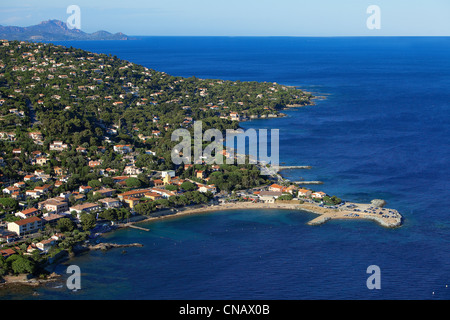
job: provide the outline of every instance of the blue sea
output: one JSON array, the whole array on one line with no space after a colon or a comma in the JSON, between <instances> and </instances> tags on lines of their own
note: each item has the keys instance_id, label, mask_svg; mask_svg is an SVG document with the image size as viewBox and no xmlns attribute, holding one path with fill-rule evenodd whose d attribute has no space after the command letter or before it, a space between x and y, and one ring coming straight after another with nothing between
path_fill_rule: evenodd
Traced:
<instances>
[{"instance_id":1,"label":"blue sea","mask_svg":"<svg viewBox=\"0 0 450 320\"><path fill-rule=\"evenodd\" d=\"M73 42L61 44L100 53L110 53L123 59L178 76L248 81L266 81L295 86L325 98L316 101L316 105L287 111L287 117L241 123L244 128L280 129L280 161L287 165L311 165L311 170L285 170L282 175L291 180L321 180L323 185L313 187L346 200L365 202L378 198L387 200L387 207L398 209L405 219L401 228L386 229L371 221L330 221L320 226L305 225L316 215L298 211L268 210L237 210L176 218L144 224L151 232L129 229L105 235L104 241L119 243L140 242L145 247L87 253L60 266L57 271L64 274L68 265L75 264L81 268L81 290L72 293L63 283L36 288L23 288L0 291L0 299L274 299L278 300L341 299L450 299L450 97L450 38L394 37L305 38L285 37L143 37L135 41ZM377 265L380 269L381 289L369 290L366 284L368 278L367 267Z\"/></svg>"}]
</instances>

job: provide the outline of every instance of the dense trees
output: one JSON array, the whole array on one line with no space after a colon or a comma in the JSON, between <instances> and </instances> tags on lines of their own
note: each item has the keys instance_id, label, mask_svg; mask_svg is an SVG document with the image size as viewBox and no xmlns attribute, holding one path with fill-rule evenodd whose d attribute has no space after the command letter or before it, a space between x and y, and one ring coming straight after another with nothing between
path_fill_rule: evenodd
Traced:
<instances>
[{"instance_id":1,"label":"dense trees","mask_svg":"<svg viewBox=\"0 0 450 320\"><path fill-rule=\"evenodd\" d=\"M191 182L187 181L186 181L182 183L180 187L184 190L187 191L192 191L197 189L196 185Z\"/></svg>"},{"instance_id":2,"label":"dense trees","mask_svg":"<svg viewBox=\"0 0 450 320\"><path fill-rule=\"evenodd\" d=\"M65 232L69 231L70 232L74 230L75 226L71 219L67 218L60 218L57 223L57 227L61 232Z\"/></svg>"},{"instance_id":3,"label":"dense trees","mask_svg":"<svg viewBox=\"0 0 450 320\"><path fill-rule=\"evenodd\" d=\"M103 54L96 54L77 49L47 44L23 43L12 41L9 47L0 47L0 59L3 65L0 90L0 97L8 97L0 107L0 131L15 131L17 141L7 146L22 146L28 153L40 148L45 151L54 140L61 140L70 145L72 149L60 154L60 163L53 163L52 167L58 164L68 169L68 174L79 174L83 180L86 170L86 158L73 150L80 145L88 149L88 158L98 157L104 159L104 168L113 166L121 169L116 157L111 155L111 146L105 138L114 143L128 143L157 152L158 157L141 154L137 160L137 166L150 169L171 169L171 163L160 159L170 159L170 151L175 144L170 140L171 132L182 125L187 118L192 119L187 128L196 120L203 120L205 130L213 128L221 131L238 128L239 122L221 118L229 115L229 111L239 111L242 115L275 113L287 104L308 104L312 95L293 88L271 83L247 82L175 77ZM6 177L14 177L18 170L27 166L25 158L14 163L13 171L6 167L0 169ZM41 131L44 137L44 144L38 147L28 136L32 124L34 130ZM101 146L107 147L106 154L98 154L96 149ZM13 107L23 113L22 117L10 112ZM113 126L118 126L117 135L108 133ZM153 137L153 130L162 132L160 137ZM139 134L152 137L144 141L139 138ZM54 153L51 158L55 159L59 153ZM31 64L30 55L34 60Z\"/></svg>"},{"instance_id":4,"label":"dense trees","mask_svg":"<svg viewBox=\"0 0 450 320\"><path fill-rule=\"evenodd\" d=\"M124 208L110 208L103 211L99 214L99 218L111 221L121 221L126 219L130 217L130 211Z\"/></svg>"},{"instance_id":5,"label":"dense trees","mask_svg":"<svg viewBox=\"0 0 450 320\"><path fill-rule=\"evenodd\" d=\"M12 273L16 274L29 273L33 273L35 270L36 265L34 261L30 259L25 256L17 254L14 254L7 258L6 261L8 268Z\"/></svg>"},{"instance_id":6,"label":"dense trees","mask_svg":"<svg viewBox=\"0 0 450 320\"><path fill-rule=\"evenodd\" d=\"M236 111L242 116L276 114L288 104L308 104L312 96L297 89L271 83L247 82L175 77L107 55L90 53L82 50L48 44L11 41L8 46L0 46L0 183L7 186L38 170L53 177L60 176L65 183L49 191L48 196L53 197L65 191L78 191L80 186L89 186L94 189L107 187L125 190L148 187L153 170L175 170L182 178L204 183L203 179L196 177L196 170L205 170L210 177L208 184L214 184L219 191L232 191L259 186L268 182L254 165L222 165L213 172L211 166L196 166L191 169L176 168L170 160L173 147L178 143L171 140L172 132L180 127L193 131L192 124L198 120L202 120L203 130L216 129L223 133L226 129L239 129L239 122L228 119L230 111ZM151 215L157 210L206 203L213 198L213 194L199 192L195 183L186 180L179 186L165 186L168 191L181 191L170 198L155 200L143 199L133 208L138 214ZM66 237L50 253L55 254L60 250L72 250L74 245L86 239L96 224L96 213L81 213L80 218L82 233L71 219L63 218L42 232L64 231ZM20 247L20 252L6 259L0 257L0 273L33 273L40 255L23 256L30 242L23 242ZM97 218L112 221L122 221L130 217L130 209L112 208L100 212ZM18 209L18 201L2 196L0 200L0 212L5 220L19 219L11 214ZM123 169L131 164L144 172L117 183L112 177L125 174ZM132 156L115 151L112 146L130 144L135 152ZM56 140L68 145L65 150L51 150L50 147ZM25 189L30 190L47 182L26 182ZM87 193L87 201L97 201L101 196ZM69 198L70 206L81 202L73 194ZM27 199L28 206L36 206L41 199ZM41 132L42 138L32 138L35 132ZM41 156L46 159L39 165L36 159Z\"/></svg>"},{"instance_id":7,"label":"dense trees","mask_svg":"<svg viewBox=\"0 0 450 320\"><path fill-rule=\"evenodd\" d=\"M268 183L268 182L264 177L260 175L260 171L253 165L220 165L220 171L213 172L210 176L209 184L213 184L220 190L231 191L235 190L246 189L259 186Z\"/></svg>"},{"instance_id":8,"label":"dense trees","mask_svg":"<svg viewBox=\"0 0 450 320\"><path fill-rule=\"evenodd\" d=\"M15 200L11 198L0 198L0 214L3 210L3 212L10 212L17 209L18 207L18 202Z\"/></svg>"},{"instance_id":9,"label":"dense trees","mask_svg":"<svg viewBox=\"0 0 450 320\"><path fill-rule=\"evenodd\" d=\"M96 224L96 219L95 215L88 213L82 213L80 217L80 219L81 225L84 231L87 231L94 228Z\"/></svg>"}]
</instances>

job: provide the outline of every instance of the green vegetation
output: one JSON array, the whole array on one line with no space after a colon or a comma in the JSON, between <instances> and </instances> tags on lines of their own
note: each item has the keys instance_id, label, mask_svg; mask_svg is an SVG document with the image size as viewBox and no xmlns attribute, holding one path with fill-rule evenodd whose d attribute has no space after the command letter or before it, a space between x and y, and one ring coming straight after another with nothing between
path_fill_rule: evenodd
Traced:
<instances>
[{"instance_id":1,"label":"green vegetation","mask_svg":"<svg viewBox=\"0 0 450 320\"><path fill-rule=\"evenodd\" d=\"M341 199L336 196L326 196L322 199L324 203L324 204L329 205L336 205L341 203L342 201Z\"/></svg>"},{"instance_id":2,"label":"green vegetation","mask_svg":"<svg viewBox=\"0 0 450 320\"><path fill-rule=\"evenodd\" d=\"M277 198L277 200L292 200L293 198L294 197L290 194L283 194L283 195Z\"/></svg>"},{"instance_id":3,"label":"green vegetation","mask_svg":"<svg viewBox=\"0 0 450 320\"><path fill-rule=\"evenodd\" d=\"M11 41L8 46L0 46L0 99L4 100L0 107L0 145L6 165L0 168L4 178L18 179L21 173L33 171L34 167L28 158L33 151L41 151L48 154L49 161L41 166L46 173L52 173L57 166L64 167L71 176L69 187L79 183L87 184L98 177L89 175L88 159L102 163L94 169L111 168L122 172L125 165L121 156L112 151L112 144L132 144L138 153L137 166L152 170L172 169L170 153L176 143L171 141L171 133L181 125L189 129L195 120L203 120L203 130L214 128L221 130L238 128L238 122L229 119L230 112L238 112L243 119L252 115L278 114L287 104L310 105L311 95L294 88L271 83L247 82L175 77L107 55L90 53L82 50L48 44ZM63 141L69 147L62 151L48 151L53 141ZM14 156L12 152L14 148L21 148L21 154ZM31 137L30 132L41 132L41 137ZM144 154L147 149L154 151L158 156ZM85 148L85 154L75 151L77 147Z\"/></svg>"},{"instance_id":4,"label":"green vegetation","mask_svg":"<svg viewBox=\"0 0 450 320\"><path fill-rule=\"evenodd\" d=\"M272 83L248 82L176 77L119 59L115 56L91 53L78 49L49 44L12 41L0 41L0 184L2 192L0 196L0 217L4 223L21 219L13 214L25 208L39 208L39 215L48 212L44 202L64 194L70 207L89 202L99 205L98 200L137 189L154 187L156 174L166 170L175 170L176 176L173 181L157 184L167 194L160 196L139 194L139 198L126 197L118 204L126 207L109 208L87 213L72 209L72 216L62 218L29 238L22 238L18 244L8 245L2 248L15 250L6 252L7 258L0 257L0 275L26 273L41 274L43 265L63 251L72 252L75 246L87 240L91 232L96 232L98 219L117 222L130 218L131 214L158 215L157 210L209 203L217 192L231 192L265 185L270 181L261 175L257 166L252 164L175 166L171 161L171 153L177 142L170 139L174 130L185 127L193 134L193 123L201 119L203 131L213 128L223 132L227 129L238 129L240 120L260 117L277 116L289 105L311 105L311 95L295 88ZM48 245L50 236L57 232L64 233L63 237L45 249L35 247ZM99 191L106 188L114 189L114 195L105 195Z\"/></svg>"}]
</instances>

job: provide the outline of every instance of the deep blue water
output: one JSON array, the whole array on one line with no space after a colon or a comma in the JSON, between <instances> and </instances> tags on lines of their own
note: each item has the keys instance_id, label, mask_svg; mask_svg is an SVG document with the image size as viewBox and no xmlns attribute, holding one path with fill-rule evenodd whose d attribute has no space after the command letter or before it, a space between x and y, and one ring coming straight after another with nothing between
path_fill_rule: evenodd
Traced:
<instances>
[{"instance_id":1,"label":"deep blue water","mask_svg":"<svg viewBox=\"0 0 450 320\"><path fill-rule=\"evenodd\" d=\"M125 255L119 250L89 253L60 267L62 273L69 264L78 264L82 271L82 290L74 293L63 287L0 292L0 298L73 299L450 299L450 293L450 225L449 219L450 160L450 38L257 38L149 37L138 41L118 42L82 42L60 43L96 52L110 53L124 59L174 75L218 79L267 81L296 86L326 98L313 106L289 111L286 118L253 121L241 124L246 128L280 128L280 161L290 165L312 165L312 170L293 170L282 172L289 179L322 180L321 189L349 201L369 201L375 198L385 199L390 207L398 209L405 218L402 228L388 230L370 221L333 221L317 227L304 225L315 215L299 212L270 210L225 212L159 221L147 225L152 231L123 230L107 236L107 241L121 243L142 242L145 248L130 248ZM368 290L366 268L377 264L381 270L381 290Z\"/></svg>"}]
</instances>

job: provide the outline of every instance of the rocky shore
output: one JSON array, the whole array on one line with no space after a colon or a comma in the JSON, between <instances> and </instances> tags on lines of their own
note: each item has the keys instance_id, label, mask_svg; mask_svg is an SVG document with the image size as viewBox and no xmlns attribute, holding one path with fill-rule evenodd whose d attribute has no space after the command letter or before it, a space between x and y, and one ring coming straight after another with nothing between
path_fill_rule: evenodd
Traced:
<instances>
[{"instance_id":1,"label":"rocky shore","mask_svg":"<svg viewBox=\"0 0 450 320\"><path fill-rule=\"evenodd\" d=\"M139 243L125 244L105 243L99 243L97 244L88 246L88 249L91 250L102 250L104 251L109 250L114 248L118 248L137 247L143 247L143 245Z\"/></svg>"},{"instance_id":2,"label":"rocky shore","mask_svg":"<svg viewBox=\"0 0 450 320\"><path fill-rule=\"evenodd\" d=\"M35 286L39 286L46 283L60 280L61 276L55 273L52 273L44 278L37 278L30 275L23 274L19 275L8 275L1 277L0 278L0 288L3 286L18 285Z\"/></svg>"}]
</instances>

